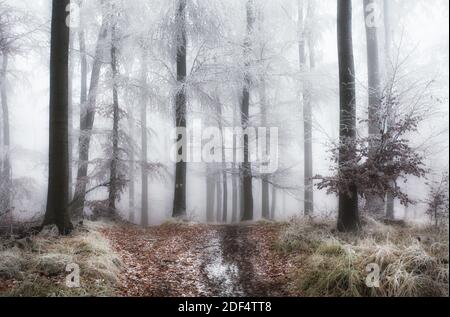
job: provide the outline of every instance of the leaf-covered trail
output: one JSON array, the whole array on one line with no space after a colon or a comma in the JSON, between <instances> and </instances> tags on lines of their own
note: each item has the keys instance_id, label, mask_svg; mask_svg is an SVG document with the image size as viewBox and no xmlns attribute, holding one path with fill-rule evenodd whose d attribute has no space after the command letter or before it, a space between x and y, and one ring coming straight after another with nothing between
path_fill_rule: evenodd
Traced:
<instances>
[{"instance_id":1,"label":"leaf-covered trail","mask_svg":"<svg viewBox=\"0 0 450 317\"><path fill-rule=\"evenodd\" d=\"M116 227L103 230L103 234L111 241L114 248L121 256L124 264L119 292L121 296L236 296L290 296L286 288L287 277L292 261L275 250L273 245L280 229L279 225L256 224L250 225L224 226L172 224L144 229L132 226Z\"/></svg>"}]
</instances>

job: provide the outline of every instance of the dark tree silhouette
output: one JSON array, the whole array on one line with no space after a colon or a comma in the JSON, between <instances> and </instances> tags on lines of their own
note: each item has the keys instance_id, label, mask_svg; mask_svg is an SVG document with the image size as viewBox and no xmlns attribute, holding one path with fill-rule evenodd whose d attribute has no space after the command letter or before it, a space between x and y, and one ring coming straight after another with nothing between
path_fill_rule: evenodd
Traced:
<instances>
[{"instance_id":1,"label":"dark tree silhouette","mask_svg":"<svg viewBox=\"0 0 450 317\"><path fill-rule=\"evenodd\" d=\"M186 128L186 87L185 87L187 71L187 46L186 23L186 0L178 0L178 7L176 15L177 35L176 33L177 52L176 56L177 72L177 81L178 83L175 108L176 108L176 127L181 129ZM173 208L173 217L184 217L186 214L186 185L187 163L183 160L176 163L174 199ZM183 144L180 150L183 153L177 153L180 155L185 155L187 142L181 135L178 135L178 141L182 140Z\"/></svg>"},{"instance_id":2,"label":"dark tree silhouette","mask_svg":"<svg viewBox=\"0 0 450 317\"><path fill-rule=\"evenodd\" d=\"M356 94L355 89L353 45L352 34L352 0L338 0L337 7L338 24L337 28L338 40L339 82L340 106L340 140L341 144L339 156L339 168L344 169L346 165L354 159L355 155L355 151L353 147L343 145L356 137ZM337 226L339 231L354 231L359 229L360 225L358 206L358 194L356 184L350 184L348 191L339 193L339 201L338 222Z\"/></svg>"},{"instance_id":3,"label":"dark tree silhouette","mask_svg":"<svg viewBox=\"0 0 450 317\"><path fill-rule=\"evenodd\" d=\"M71 232L73 228L69 215L68 209L69 197L69 181L68 124L68 83L69 39L70 35L69 28L66 24L66 8L70 2L69 0L53 0L52 5L51 40L50 67L50 112L49 143L49 172L47 206L43 225L57 224L60 234L67 234Z\"/></svg>"},{"instance_id":4,"label":"dark tree silhouette","mask_svg":"<svg viewBox=\"0 0 450 317\"><path fill-rule=\"evenodd\" d=\"M248 134L244 134L244 161L241 166L242 188L242 221L253 220L253 203L252 180L252 175L251 164L249 154L249 138ZM248 128L249 124L250 91L251 80L247 70L245 70L244 86L242 94L241 115L241 124L244 131ZM249 68L249 59L251 47L251 38L253 31L255 18L254 15L254 4L253 0L249 0L247 3L247 36L244 44L246 63L245 68Z\"/></svg>"}]
</instances>

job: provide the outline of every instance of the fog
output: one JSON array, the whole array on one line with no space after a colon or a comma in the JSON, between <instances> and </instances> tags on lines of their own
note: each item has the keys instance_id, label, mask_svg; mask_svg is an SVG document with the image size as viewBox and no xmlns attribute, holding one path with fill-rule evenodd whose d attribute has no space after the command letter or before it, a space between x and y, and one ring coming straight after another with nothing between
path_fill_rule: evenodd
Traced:
<instances>
[{"instance_id":1,"label":"fog","mask_svg":"<svg viewBox=\"0 0 450 317\"><path fill-rule=\"evenodd\" d=\"M339 78L336 29L336 0L314 0L314 18L310 31L314 39L315 69L299 70L297 0L255 1L259 24L253 42L261 51L259 63L252 63L250 69L255 78L263 74L267 109L267 127L278 127L278 169L270 176L270 200L277 221L304 214L304 123L300 93L302 85L310 86L312 105L312 149L313 175L330 175L330 145L339 139ZM128 155L123 159L125 184L120 193L116 207L118 215L139 224L141 220L141 113L142 89L148 98L146 115L148 131L148 225L161 224L172 216L175 180L175 163L170 159L175 123L174 103L177 95L175 49L173 38L176 0L133 0L128 1L107 1L119 8L118 41L119 102L121 110L120 128L123 133L120 147L126 147ZM385 60L383 22L381 18L378 34L383 79L389 64L398 71L399 82L397 88L406 104L415 104L422 97L428 102L417 131L407 136L413 148L423 155L427 170L427 178L408 177L408 182L397 184L417 203L405 207L395 199L395 217L426 221L428 184L448 171L449 152L448 115L449 1L431 0L392 0L392 41L391 60ZM9 150L1 143L3 150L9 153L13 181L12 212L14 219L25 220L44 215L47 197L49 121L50 1L0 0L0 6L8 6L19 16L27 16L26 20L15 23L8 31L25 37L16 41L18 49L10 52L6 80L11 137ZM246 62L242 55L246 34L246 0L189 0L187 30L187 125L189 130L196 118L205 126L240 127L240 115L236 118L236 107L240 107L243 72ZM81 87L79 31L84 30L88 70L88 88L102 17L100 1L84 0L80 10L73 10L71 62L71 185L73 194L77 177ZM108 180L107 158L111 151L109 145L112 122L110 106L112 102L110 58L107 47L101 72L96 107L96 115L90 149L87 190ZM367 135L368 84L366 39L363 1L353 1L353 37L357 99L358 135ZM216 163L187 163L186 208L188 218L200 222L207 221L207 177L211 170L223 172L223 165ZM337 197L314 187L314 215L334 216L337 211ZM250 90L249 126L261 127L261 81ZM256 172L252 184L254 219L262 218L262 184ZM233 164L227 164L228 222L231 222ZM102 186L86 194L87 201L102 201L108 199L108 187ZM143 62L147 69L146 86L142 88L141 73ZM87 216L93 214L88 204L84 209ZM221 116L216 114L215 103L220 104ZM147 53L144 61L142 43ZM135 190L130 198L130 184ZM135 162L128 156L132 151Z\"/></svg>"}]
</instances>

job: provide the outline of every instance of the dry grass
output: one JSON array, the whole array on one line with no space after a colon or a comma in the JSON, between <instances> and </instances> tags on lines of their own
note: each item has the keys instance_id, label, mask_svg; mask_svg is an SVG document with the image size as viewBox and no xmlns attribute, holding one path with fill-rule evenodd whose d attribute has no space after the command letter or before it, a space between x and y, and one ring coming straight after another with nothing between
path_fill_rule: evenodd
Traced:
<instances>
[{"instance_id":1,"label":"dry grass","mask_svg":"<svg viewBox=\"0 0 450 317\"><path fill-rule=\"evenodd\" d=\"M85 222L83 226L77 228L71 236L65 237L59 237L54 228L48 228L36 236L21 240L5 239L1 240L0 255L0 279L8 280L9 288L1 292L0 296L24 296L28 297L65 296L104 296L113 295L115 288L119 282L118 278L121 268L121 262L119 258L112 250L107 240L99 233L100 229L109 225L103 223ZM69 288L64 284L67 275L66 266L71 263L79 264L81 288Z\"/></svg>"},{"instance_id":2,"label":"dry grass","mask_svg":"<svg viewBox=\"0 0 450 317\"><path fill-rule=\"evenodd\" d=\"M428 296L448 296L448 275L449 270L448 261L449 252L448 239L448 227L438 230L425 226L389 226L366 218L364 229L358 234L341 234L334 230L334 223L330 221L294 220L288 228L280 236L277 246L281 251L297 254L297 264L295 269L292 273L292 281L289 286L295 293L304 296L331 296L335 297L350 296L372 296L395 297ZM372 263L376 263L380 268L380 286L376 288L370 288L366 285L367 265Z\"/></svg>"}]
</instances>

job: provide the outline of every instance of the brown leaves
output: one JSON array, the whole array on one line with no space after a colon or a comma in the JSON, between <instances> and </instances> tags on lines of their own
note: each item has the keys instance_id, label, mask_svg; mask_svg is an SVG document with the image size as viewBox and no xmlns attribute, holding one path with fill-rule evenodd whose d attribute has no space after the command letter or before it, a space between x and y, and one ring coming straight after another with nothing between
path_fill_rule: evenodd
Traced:
<instances>
[{"instance_id":1,"label":"brown leaves","mask_svg":"<svg viewBox=\"0 0 450 317\"><path fill-rule=\"evenodd\" d=\"M222 294L220 289L222 281L212 281L206 271L211 262L216 262L221 257L219 263L230 265L237 268L238 274L225 276L232 285L230 295L239 295L235 289L242 289L244 294L249 296L268 295L277 296L286 295L285 284L287 273L291 265L289 259L272 248L274 242L281 227L276 225L224 226L190 225L181 225L176 224L144 229L129 226L120 228L107 229L103 232L112 242L115 249L121 254L124 265L121 281L122 286L119 291L120 296L213 296ZM221 274L228 275L228 271L224 270ZM230 235L230 230L236 233Z\"/></svg>"}]
</instances>

